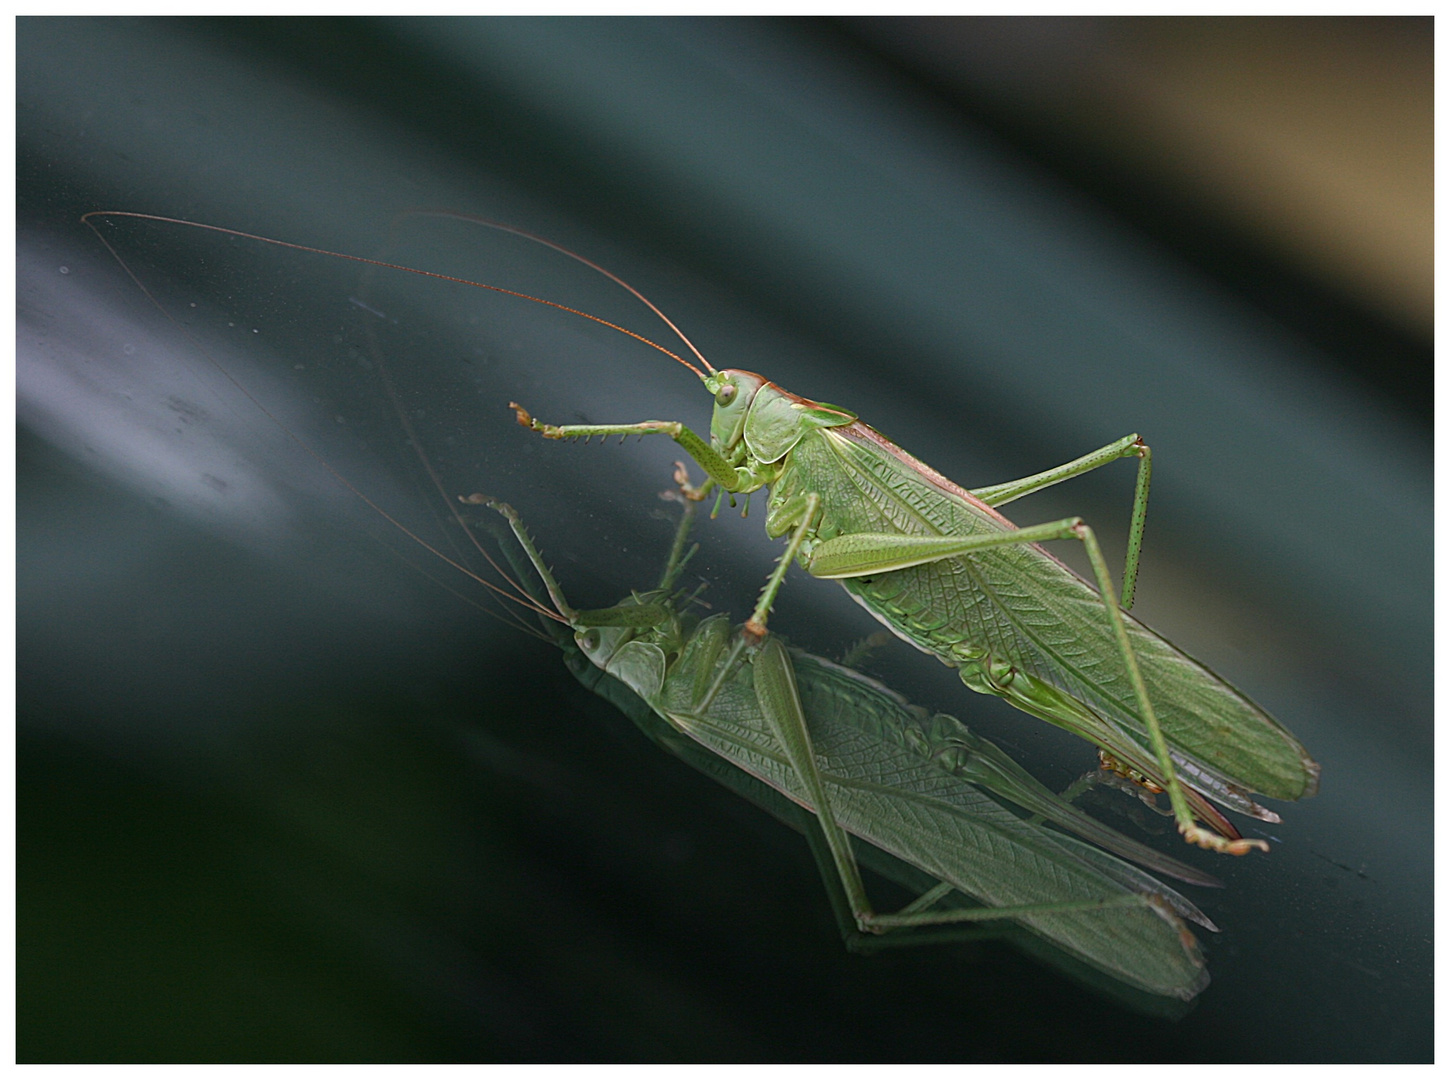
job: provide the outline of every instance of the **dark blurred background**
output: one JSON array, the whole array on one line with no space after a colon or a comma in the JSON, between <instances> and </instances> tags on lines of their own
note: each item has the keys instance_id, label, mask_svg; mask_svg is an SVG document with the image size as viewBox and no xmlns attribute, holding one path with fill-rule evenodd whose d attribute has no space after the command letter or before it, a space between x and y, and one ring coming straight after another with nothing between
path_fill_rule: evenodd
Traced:
<instances>
[{"instance_id":1,"label":"dark blurred background","mask_svg":"<svg viewBox=\"0 0 1450 1080\"><path fill-rule=\"evenodd\" d=\"M1431 652L1432 24L1429 19L964 19L807 20L20 20L18 27L18 426L17 1039L21 1060L1430 1060L1432 800ZM452 494L483 489L514 501L580 603L605 603L650 582L672 530L657 498L674 456L670 446L576 447L527 439L502 406L516 398L550 420L667 417L704 425L709 403L688 376L650 351L535 307L418 280L360 282L357 267L172 227L112 223L107 234L180 330L156 309L78 218L100 208L176 216L497 282L660 332L604 283L564 259L447 221L389 223L418 206L474 212L546 233L621 273L669 312L717 365L756 369L803 395L844 404L952 478L973 487L1040 470L1136 430L1154 447L1156 467L1138 614L1268 706L1322 762L1322 793L1282 812L1266 858L1196 859L1228 883L1194 897L1224 930L1204 941L1213 982L1186 1017L1144 1016L996 943L860 958L844 953L802 839L646 743L622 716L572 682L553 649L479 614L427 554L407 546L258 406L391 513L443 537L408 454L424 445ZM923 704L960 715L1060 788L1093 763L1088 746L963 691L952 674L899 647L873 658L871 670ZM712 602L742 611L777 551L755 518L723 517L700 534ZM785 589L777 629L828 655L875 628L835 587L797 577ZM1120 553L1133 480L1126 466L1061 486L1012 508L1021 522L1083 513ZM1108 821L1184 855L1160 824L1103 799ZM413 432L377 394L376 357L385 357Z\"/></svg>"}]
</instances>

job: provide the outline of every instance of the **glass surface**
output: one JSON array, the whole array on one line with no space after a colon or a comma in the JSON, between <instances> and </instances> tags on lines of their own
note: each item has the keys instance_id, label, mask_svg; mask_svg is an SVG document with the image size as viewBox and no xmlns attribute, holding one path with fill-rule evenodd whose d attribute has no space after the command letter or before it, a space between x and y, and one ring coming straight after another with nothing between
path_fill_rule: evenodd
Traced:
<instances>
[{"instance_id":1,"label":"glass surface","mask_svg":"<svg viewBox=\"0 0 1450 1080\"><path fill-rule=\"evenodd\" d=\"M785 23L587 20L284 24L23 20L19 27L19 1052L21 1059L1427 1060L1431 1051L1430 458L1421 431L1336 381L1307 345L1277 330L869 64L849 62ZM691 374L650 348L563 312L470 288L176 226L123 220L101 225L156 305L78 219L104 208L177 216L500 285L587 311L678 348L648 312L606 280L546 249L445 217L398 216L441 206L518 224L586 254L650 295L718 366L754 369L800 394L845 405L954 480L975 487L1042 470L1136 430L1154 447L1156 469L1136 614L1270 708L1324 766L1322 791L1264 830L1273 853L1231 861L1182 851L1163 822L1122 797L1093 804L1112 823L1224 878L1193 897L1224 931L1203 941L1214 982L1177 1023L1130 1014L1015 951L985 944L862 958L844 953L803 840L644 741L623 717L575 683L550 647L479 611L487 597L358 495L442 552L467 551L443 501L480 491L514 503L579 605L604 605L654 581L673 529L661 492L680 452L663 438L605 447L545 442L514 425L511 399L550 421L679 419L703 431L711 403ZM963 689L952 673L902 645L873 656L870 670L921 704L962 717L1058 789L1094 764L1090 746ZM745 611L779 552L761 519L726 513L701 531L696 573L718 610ZM792 573L773 628L827 656L878 629L836 586ZM1081 513L1120 560L1133 474L1125 464L1013 505L1021 524Z\"/></svg>"}]
</instances>

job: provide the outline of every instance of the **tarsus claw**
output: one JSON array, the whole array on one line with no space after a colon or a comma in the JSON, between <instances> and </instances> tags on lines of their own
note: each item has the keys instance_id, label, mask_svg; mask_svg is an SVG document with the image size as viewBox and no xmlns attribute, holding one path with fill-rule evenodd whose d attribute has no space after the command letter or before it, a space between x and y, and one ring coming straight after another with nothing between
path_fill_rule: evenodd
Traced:
<instances>
[{"instance_id":1,"label":"tarsus claw","mask_svg":"<svg viewBox=\"0 0 1450 1080\"><path fill-rule=\"evenodd\" d=\"M535 431L543 431L546 426L535 420L529 412L522 406L515 402L510 402L508 406L515 411L518 424Z\"/></svg>"},{"instance_id":2,"label":"tarsus claw","mask_svg":"<svg viewBox=\"0 0 1450 1080\"><path fill-rule=\"evenodd\" d=\"M1186 841L1206 849L1226 854L1242 856L1253 850L1269 851L1269 844L1264 840L1240 838L1231 840L1198 826L1194 825L1180 828Z\"/></svg>"}]
</instances>

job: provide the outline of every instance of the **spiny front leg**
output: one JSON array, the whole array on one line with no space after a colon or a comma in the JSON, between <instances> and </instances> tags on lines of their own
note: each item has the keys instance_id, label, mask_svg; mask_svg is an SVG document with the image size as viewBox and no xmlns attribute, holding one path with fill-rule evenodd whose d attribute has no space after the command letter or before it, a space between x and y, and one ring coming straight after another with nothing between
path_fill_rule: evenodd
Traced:
<instances>
[{"instance_id":1,"label":"spiny front leg","mask_svg":"<svg viewBox=\"0 0 1450 1080\"><path fill-rule=\"evenodd\" d=\"M515 411L517 421L520 425L552 439L590 438L596 436L665 433L677 438L689 429L679 422L647 421L630 424L610 425L553 425L538 420L524 407L515 402L510 402L509 407Z\"/></svg>"},{"instance_id":2,"label":"spiny front leg","mask_svg":"<svg viewBox=\"0 0 1450 1080\"><path fill-rule=\"evenodd\" d=\"M606 425L551 425L538 420L526 409L514 401L508 406L514 410L518 424L551 439L587 439L595 436L667 434L689 454L705 471L711 480L727 491L736 492L742 489L737 469L716 451L703 439L679 421L646 421L630 424Z\"/></svg>"}]
</instances>

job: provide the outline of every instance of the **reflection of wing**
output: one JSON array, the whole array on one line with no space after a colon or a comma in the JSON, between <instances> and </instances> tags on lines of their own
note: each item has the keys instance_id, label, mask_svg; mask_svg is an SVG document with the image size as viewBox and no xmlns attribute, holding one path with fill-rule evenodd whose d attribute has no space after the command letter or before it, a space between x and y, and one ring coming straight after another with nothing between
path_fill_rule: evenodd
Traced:
<instances>
[{"instance_id":1,"label":"reflection of wing","mask_svg":"<svg viewBox=\"0 0 1450 1080\"><path fill-rule=\"evenodd\" d=\"M1024 545L995 548L975 555L842 582L877 617L917 645L956 664L952 648L969 644L1060 690L1144 745L1144 730L1098 592L1040 546ZM1314 792L1318 769L1295 738L1244 695L1129 615L1124 618L1169 746L1184 759L1185 780L1238 809L1248 809L1243 793L1257 791L1275 798L1296 799ZM822 530L966 535L1013 528L1009 521L860 423L823 432L797 446L798 486L808 482L824 488ZM852 507L850 521L839 517L841 504Z\"/></svg>"},{"instance_id":2,"label":"reflection of wing","mask_svg":"<svg viewBox=\"0 0 1450 1080\"><path fill-rule=\"evenodd\" d=\"M835 665L796 653L796 674L816 754L836 817L843 828L990 906L1096 901L1144 891L1167 898L1183 915L1204 920L1190 902L1126 863L1021 820L973 784L954 775L906 743L882 736L883 731L901 732L917 715L903 699L868 679L846 680ZM1201 959L1179 925L1143 905L1025 916L1017 920L1066 951L1118 979L1154 993L1189 999L1207 982ZM808 805L803 787L771 734L754 692L749 664L725 682L705 716L691 713L689 704L695 691L698 634L687 646L665 682L662 704L674 722L705 746L802 805Z\"/></svg>"}]
</instances>

